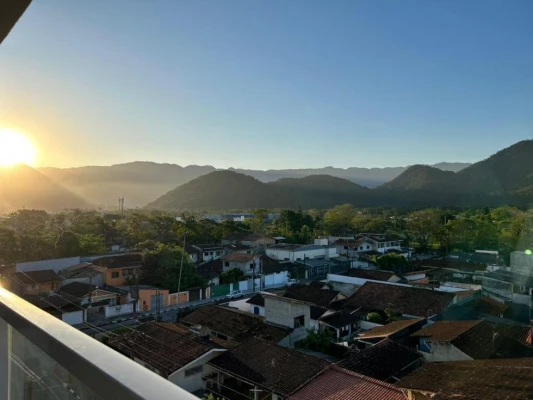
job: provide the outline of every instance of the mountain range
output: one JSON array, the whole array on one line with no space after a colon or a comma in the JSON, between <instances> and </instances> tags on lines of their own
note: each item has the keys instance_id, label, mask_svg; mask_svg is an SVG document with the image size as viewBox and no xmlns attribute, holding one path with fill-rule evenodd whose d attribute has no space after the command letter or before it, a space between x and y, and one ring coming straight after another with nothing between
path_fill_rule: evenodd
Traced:
<instances>
[{"instance_id":1,"label":"mountain range","mask_svg":"<svg viewBox=\"0 0 533 400\"><path fill-rule=\"evenodd\" d=\"M34 168L23 166L0 169L0 213L24 207L55 211L67 208L117 208L117 197L125 197L126 208L144 207L177 210L205 211L210 210L299 207L306 208L327 208L338 204L349 203L359 206L404 206L408 207L513 204L529 204L533 197L533 141L526 140L502 150L485 160L473 164L459 163L445 163L392 168L332 168L257 171L236 169L218 170L211 166L181 166L173 164L159 164L151 162L136 162L103 167L92 166L75 168Z\"/></svg>"},{"instance_id":2,"label":"mountain range","mask_svg":"<svg viewBox=\"0 0 533 400\"><path fill-rule=\"evenodd\" d=\"M72 168L40 168L36 170L65 189L84 199L95 207L112 208L116 207L118 197L125 197L125 207L131 208L141 207L173 189L194 179L212 172L217 171L216 167L192 165L184 167L174 164L160 164L152 162L134 162L109 166L91 166ZM272 182L287 178L301 178L313 175L330 175L336 177L343 178L355 183L372 188L380 185L395 178L407 169L407 167L375 168L340 168L326 167L313 169L248 170L230 168L229 170L256 178L262 182ZM466 163L440 163L433 166L452 171L457 171L470 165Z\"/></svg>"},{"instance_id":3,"label":"mountain range","mask_svg":"<svg viewBox=\"0 0 533 400\"><path fill-rule=\"evenodd\" d=\"M302 178L285 178L272 182L265 183L246 175L231 171L216 171L195 179L171 191L148 204L147 208L157 208L171 210L210 210L268 208L326 208L345 203L363 207L374 206L424 207L435 206L492 206L502 204L529 205L533 200L533 140L526 140L502 150L486 159L455 172L424 165L415 165L408 168L395 178L375 188L368 188L345 179L328 175L312 175Z\"/></svg>"}]
</instances>

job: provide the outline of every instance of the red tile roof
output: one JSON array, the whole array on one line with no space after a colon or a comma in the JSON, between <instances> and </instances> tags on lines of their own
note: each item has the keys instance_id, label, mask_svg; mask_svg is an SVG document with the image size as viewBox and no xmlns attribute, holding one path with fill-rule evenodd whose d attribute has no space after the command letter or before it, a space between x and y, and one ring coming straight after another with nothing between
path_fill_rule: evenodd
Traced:
<instances>
[{"instance_id":1,"label":"red tile roof","mask_svg":"<svg viewBox=\"0 0 533 400\"><path fill-rule=\"evenodd\" d=\"M421 318L417 318L415 319L411 319L405 320L395 321L383 326L376 327L360 334L359 333L358 339L368 339L373 338L388 337L394 334L412 326L419 323L425 319Z\"/></svg>"},{"instance_id":2,"label":"red tile roof","mask_svg":"<svg viewBox=\"0 0 533 400\"><path fill-rule=\"evenodd\" d=\"M391 400L407 400L406 393L400 389L390 384L359 374L335 366L331 368L289 397L289 400Z\"/></svg>"},{"instance_id":3,"label":"red tile roof","mask_svg":"<svg viewBox=\"0 0 533 400\"><path fill-rule=\"evenodd\" d=\"M15 276L18 282L25 284L43 283L54 282L58 282L62 280L54 271L50 269L50 270L33 271L21 272L16 272Z\"/></svg>"},{"instance_id":4,"label":"red tile roof","mask_svg":"<svg viewBox=\"0 0 533 400\"><path fill-rule=\"evenodd\" d=\"M373 282L365 282L348 300L345 304L345 307L354 308L362 308L367 311L380 311L391 310L392 312L425 318L442 312L451 305L455 296L453 293L442 292L428 289Z\"/></svg>"},{"instance_id":5,"label":"red tile roof","mask_svg":"<svg viewBox=\"0 0 533 400\"><path fill-rule=\"evenodd\" d=\"M392 278L396 276L395 273L387 271L368 270L356 268L353 268L347 271L344 275L351 277L355 277L357 278L374 280L383 281L387 281Z\"/></svg>"},{"instance_id":6,"label":"red tile roof","mask_svg":"<svg viewBox=\"0 0 533 400\"><path fill-rule=\"evenodd\" d=\"M483 321L439 321L422 329L412 334L412 336L423 337L430 337L431 341L440 342L449 342L472 328Z\"/></svg>"},{"instance_id":7,"label":"red tile roof","mask_svg":"<svg viewBox=\"0 0 533 400\"><path fill-rule=\"evenodd\" d=\"M258 338L252 338L236 348L225 353L209 362L214 367L241 379L247 381L285 397L293 393L315 377L329 368L330 363L325 360L305 354L297 350L280 346Z\"/></svg>"},{"instance_id":8,"label":"red tile roof","mask_svg":"<svg viewBox=\"0 0 533 400\"><path fill-rule=\"evenodd\" d=\"M239 263L252 262L255 256L253 254L249 253L231 253L222 257L221 256L221 260L226 261L237 262Z\"/></svg>"},{"instance_id":9,"label":"red tile roof","mask_svg":"<svg viewBox=\"0 0 533 400\"><path fill-rule=\"evenodd\" d=\"M459 399L464 400L533 400L533 358L520 359L482 360L435 363L427 363L409 375L399 381L396 385L399 387L437 393L434 399L445 400Z\"/></svg>"}]
</instances>

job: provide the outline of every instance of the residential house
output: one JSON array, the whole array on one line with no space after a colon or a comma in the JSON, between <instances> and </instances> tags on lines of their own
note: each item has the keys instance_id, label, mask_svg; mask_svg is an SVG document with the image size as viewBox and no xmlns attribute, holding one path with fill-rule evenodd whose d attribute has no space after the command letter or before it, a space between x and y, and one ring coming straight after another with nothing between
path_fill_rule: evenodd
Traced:
<instances>
[{"instance_id":1,"label":"residential house","mask_svg":"<svg viewBox=\"0 0 533 400\"><path fill-rule=\"evenodd\" d=\"M294 262L299 261L303 261L315 259L328 259L338 256L337 250L335 246L311 244L312 245L292 244L279 244L268 247L265 251L267 256L279 261L290 261Z\"/></svg>"},{"instance_id":2,"label":"residential house","mask_svg":"<svg viewBox=\"0 0 533 400\"><path fill-rule=\"evenodd\" d=\"M337 364L339 367L380 380L393 383L397 381L421 365L423 357L420 353L409 347L405 346L387 338L368 348L361 350L354 348L348 353L344 359Z\"/></svg>"},{"instance_id":3,"label":"residential house","mask_svg":"<svg viewBox=\"0 0 533 400\"><path fill-rule=\"evenodd\" d=\"M377 251L377 247L376 247L374 242L369 239L365 237L361 237L354 238L340 238L332 243L336 248L338 254L353 258L357 257L361 252L371 251L373 250Z\"/></svg>"},{"instance_id":4,"label":"residential house","mask_svg":"<svg viewBox=\"0 0 533 400\"><path fill-rule=\"evenodd\" d=\"M320 318L329 314L333 313L339 310L330 310L326 308L325 308L312 305L310 307L310 328L312 329L319 330L320 328L320 324L319 322Z\"/></svg>"},{"instance_id":5,"label":"residential house","mask_svg":"<svg viewBox=\"0 0 533 400\"><path fill-rule=\"evenodd\" d=\"M223 270L223 262L220 258L215 260L212 260L202 263L197 266L197 271L200 276L211 285L219 285L220 282L219 277Z\"/></svg>"},{"instance_id":6,"label":"residential house","mask_svg":"<svg viewBox=\"0 0 533 400\"><path fill-rule=\"evenodd\" d=\"M221 257L223 264L223 271L226 272L232 269L238 269L242 271L245 276L249 276L256 275L260 274L260 261L259 263L260 257L258 254L240 253L231 253Z\"/></svg>"},{"instance_id":7,"label":"residential house","mask_svg":"<svg viewBox=\"0 0 533 400\"><path fill-rule=\"evenodd\" d=\"M140 272L143 265L142 254L140 253L129 253L121 255L101 257L92 260L93 265L97 267L103 274L104 285L113 286L122 286L135 283L140 275Z\"/></svg>"},{"instance_id":8,"label":"residential house","mask_svg":"<svg viewBox=\"0 0 533 400\"><path fill-rule=\"evenodd\" d=\"M402 249L401 245L402 239L398 237L384 234L376 233L361 233L354 239L363 239L363 241L359 247L359 251L366 251L370 250L377 251L383 254L393 250L401 251ZM370 248L366 247L370 244Z\"/></svg>"},{"instance_id":9,"label":"residential house","mask_svg":"<svg viewBox=\"0 0 533 400\"><path fill-rule=\"evenodd\" d=\"M289 400L357 400L361 399L368 400L405 400L409 398L408 390L402 389L388 383L332 365L329 369L311 381L289 397Z\"/></svg>"},{"instance_id":10,"label":"residential house","mask_svg":"<svg viewBox=\"0 0 533 400\"><path fill-rule=\"evenodd\" d=\"M129 292L132 299L138 303L138 310L141 311L155 310L169 306L169 289L160 288L150 285L140 284L142 285L121 286L119 289Z\"/></svg>"},{"instance_id":11,"label":"residential house","mask_svg":"<svg viewBox=\"0 0 533 400\"><path fill-rule=\"evenodd\" d=\"M371 282L366 282L345 302L345 307L352 309L360 309L360 311L368 312L375 311L384 313L386 311L407 317L432 319L456 302L456 296L454 293L438 291L429 289L412 287L403 285Z\"/></svg>"},{"instance_id":12,"label":"residential house","mask_svg":"<svg viewBox=\"0 0 533 400\"><path fill-rule=\"evenodd\" d=\"M249 312L255 315L258 315L264 317L265 315L265 301L263 295L260 293L256 293L256 294L246 301L246 302L249 306Z\"/></svg>"},{"instance_id":13,"label":"residential house","mask_svg":"<svg viewBox=\"0 0 533 400\"><path fill-rule=\"evenodd\" d=\"M336 342L346 342L350 340L354 334L358 331L360 326L361 316L357 311L342 310L330 313L326 313L318 319L320 329L329 330L332 334L332 340Z\"/></svg>"},{"instance_id":14,"label":"residential house","mask_svg":"<svg viewBox=\"0 0 533 400\"><path fill-rule=\"evenodd\" d=\"M311 308L314 304L307 302L277 295L265 292L262 292L265 304L265 322L293 329L289 339L289 344L293 344L307 335L307 330L312 329L311 320Z\"/></svg>"},{"instance_id":15,"label":"residential house","mask_svg":"<svg viewBox=\"0 0 533 400\"><path fill-rule=\"evenodd\" d=\"M199 263L202 261L202 257L203 251L199 247L186 243L185 246L185 251L189 256L191 260L195 263Z\"/></svg>"},{"instance_id":16,"label":"residential house","mask_svg":"<svg viewBox=\"0 0 533 400\"><path fill-rule=\"evenodd\" d=\"M254 250L251 246L242 244L241 243L237 243L235 244L231 244L223 245L225 255L226 254L235 253L235 252L242 253L250 253Z\"/></svg>"},{"instance_id":17,"label":"residential house","mask_svg":"<svg viewBox=\"0 0 533 400\"><path fill-rule=\"evenodd\" d=\"M388 282L396 283L402 281L402 278L398 275L391 271L361 269L357 268L352 268L343 274L341 275L368 280Z\"/></svg>"},{"instance_id":18,"label":"residential house","mask_svg":"<svg viewBox=\"0 0 533 400\"><path fill-rule=\"evenodd\" d=\"M399 387L416 391L414 399L436 399L449 400L453 399L470 400L520 400L533 399L533 393L531 389L533 385L533 358L524 358L522 359L480 360L434 363L427 363L399 381L396 385Z\"/></svg>"},{"instance_id":19,"label":"residential house","mask_svg":"<svg viewBox=\"0 0 533 400\"><path fill-rule=\"evenodd\" d=\"M263 249L269 246L276 244L276 239L268 236L260 235L249 233L235 233L226 237L221 240L221 246L230 245L242 245L250 247L254 249Z\"/></svg>"},{"instance_id":20,"label":"residential house","mask_svg":"<svg viewBox=\"0 0 533 400\"><path fill-rule=\"evenodd\" d=\"M54 270L48 269L50 270L45 270L21 272L16 272L14 276L16 290L21 296L36 295L43 293L48 293L57 291L60 287L61 279Z\"/></svg>"},{"instance_id":21,"label":"residential house","mask_svg":"<svg viewBox=\"0 0 533 400\"><path fill-rule=\"evenodd\" d=\"M135 329L120 335L111 337L108 342L109 346L161 376L188 391L192 392L203 389L204 385L205 366L207 362L227 351L208 340L198 337L186 327L169 323L162 323L150 322L141 325Z\"/></svg>"},{"instance_id":22,"label":"residential house","mask_svg":"<svg viewBox=\"0 0 533 400\"><path fill-rule=\"evenodd\" d=\"M258 338L252 338L237 347L211 360L207 366L207 390L213 392L215 396L235 400L254 398L273 400L286 399L329 368L330 364L328 361L308 355L291 348L286 348Z\"/></svg>"},{"instance_id":23,"label":"residential house","mask_svg":"<svg viewBox=\"0 0 533 400\"><path fill-rule=\"evenodd\" d=\"M407 319L394 321L382 326L378 326L361 333L355 338L361 348L368 347L368 344L373 345L387 338L391 339L399 343L402 343L404 339L408 337L415 332L419 331L427 322L425 318L416 318L414 319Z\"/></svg>"},{"instance_id":24,"label":"residential house","mask_svg":"<svg viewBox=\"0 0 533 400\"><path fill-rule=\"evenodd\" d=\"M207 305L195 310L191 313L182 318L180 322L190 327L203 336L218 337L227 340L233 340L237 342L242 342L247 340L252 337L259 337L274 343L288 343L288 337L291 332L291 330L281 326L276 326L266 323L264 318L234 309L233 308L211 305Z\"/></svg>"},{"instance_id":25,"label":"residential house","mask_svg":"<svg viewBox=\"0 0 533 400\"><path fill-rule=\"evenodd\" d=\"M482 321L439 321L414 333L412 337L419 339L418 348L422 353L426 361L431 362L454 361L480 359L485 359L490 357L494 353L493 332L492 327Z\"/></svg>"},{"instance_id":26,"label":"residential house","mask_svg":"<svg viewBox=\"0 0 533 400\"><path fill-rule=\"evenodd\" d=\"M66 323L70 325L75 325L82 324L87 321L87 315L85 307L82 307L79 299L60 292L61 293L55 293L43 295L27 296L25 300L42 309Z\"/></svg>"},{"instance_id":27,"label":"residential house","mask_svg":"<svg viewBox=\"0 0 533 400\"><path fill-rule=\"evenodd\" d=\"M209 244L198 244L193 246L201 250L201 256L200 254L201 260L199 260L204 262L217 259L224 255L224 249L223 247L213 243Z\"/></svg>"},{"instance_id":28,"label":"residential house","mask_svg":"<svg viewBox=\"0 0 533 400\"><path fill-rule=\"evenodd\" d=\"M135 311L135 302L133 302L127 291L111 286L105 285L101 287L91 285L81 282L73 282L64 286L59 290L58 294L72 298L76 298L80 303L80 305L88 308L88 312L98 314L102 317L110 317L126 313L130 313Z\"/></svg>"},{"instance_id":29,"label":"residential house","mask_svg":"<svg viewBox=\"0 0 533 400\"><path fill-rule=\"evenodd\" d=\"M287 288L283 296L286 297L310 303L322 307L328 307L333 302L345 299L348 297L338 291L329 289L329 287L318 287L314 285L296 284Z\"/></svg>"},{"instance_id":30,"label":"residential house","mask_svg":"<svg viewBox=\"0 0 533 400\"><path fill-rule=\"evenodd\" d=\"M530 304L533 298L533 276L522 275L515 272L502 270L499 270L487 273L482 276L482 291L486 294L501 302L505 301L509 301L526 305Z\"/></svg>"}]
</instances>

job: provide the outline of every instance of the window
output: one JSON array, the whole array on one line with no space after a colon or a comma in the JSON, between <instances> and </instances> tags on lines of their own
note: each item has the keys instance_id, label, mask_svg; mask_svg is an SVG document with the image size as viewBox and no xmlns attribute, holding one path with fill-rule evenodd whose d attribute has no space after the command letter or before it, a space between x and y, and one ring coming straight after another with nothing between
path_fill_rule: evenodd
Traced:
<instances>
[{"instance_id":1,"label":"window","mask_svg":"<svg viewBox=\"0 0 533 400\"><path fill-rule=\"evenodd\" d=\"M359 246L361 247L358 249L363 250L363 246ZM367 247L368 249L368 246Z\"/></svg>"},{"instance_id":2,"label":"window","mask_svg":"<svg viewBox=\"0 0 533 400\"><path fill-rule=\"evenodd\" d=\"M230 262L229 261L225 261L224 265L225 267L229 267L230 266Z\"/></svg>"},{"instance_id":3,"label":"window","mask_svg":"<svg viewBox=\"0 0 533 400\"><path fill-rule=\"evenodd\" d=\"M249 266L250 270L253 270L254 268L254 263L251 263Z\"/></svg>"},{"instance_id":4,"label":"window","mask_svg":"<svg viewBox=\"0 0 533 400\"><path fill-rule=\"evenodd\" d=\"M184 372L185 377L189 377L203 372L203 368L202 365L188 369L187 368Z\"/></svg>"},{"instance_id":5,"label":"window","mask_svg":"<svg viewBox=\"0 0 533 400\"><path fill-rule=\"evenodd\" d=\"M348 248L348 246L344 246L344 249L347 250Z\"/></svg>"},{"instance_id":6,"label":"window","mask_svg":"<svg viewBox=\"0 0 533 400\"><path fill-rule=\"evenodd\" d=\"M370 249L370 246L368 245L365 247L368 249Z\"/></svg>"},{"instance_id":7,"label":"window","mask_svg":"<svg viewBox=\"0 0 533 400\"><path fill-rule=\"evenodd\" d=\"M119 272L112 272L111 274L111 278L119 278Z\"/></svg>"},{"instance_id":8,"label":"window","mask_svg":"<svg viewBox=\"0 0 533 400\"><path fill-rule=\"evenodd\" d=\"M209 256L209 253L208 252L204 252L204 256Z\"/></svg>"},{"instance_id":9,"label":"window","mask_svg":"<svg viewBox=\"0 0 533 400\"><path fill-rule=\"evenodd\" d=\"M260 313L259 307L255 306L254 305L253 312L255 315L259 315Z\"/></svg>"},{"instance_id":10,"label":"window","mask_svg":"<svg viewBox=\"0 0 533 400\"><path fill-rule=\"evenodd\" d=\"M303 315L299 316L294 318L294 328L303 327L305 324L305 316Z\"/></svg>"},{"instance_id":11,"label":"window","mask_svg":"<svg viewBox=\"0 0 533 400\"><path fill-rule=\"evenodd\" d=\"M54 291L58 289L58 284L56 283L52 283L52 290L54 290Z\"/></svg>"}]
</instances>

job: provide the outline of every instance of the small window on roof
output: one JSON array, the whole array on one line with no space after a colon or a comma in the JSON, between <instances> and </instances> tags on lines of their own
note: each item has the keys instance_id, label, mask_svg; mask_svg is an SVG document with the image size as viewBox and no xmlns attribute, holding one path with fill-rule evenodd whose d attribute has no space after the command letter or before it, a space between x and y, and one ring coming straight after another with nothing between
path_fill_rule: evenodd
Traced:
<instances>
[{"instance_id":1,"label":"small window on roof","mask_svg":"<svg viewBox=\"0 0 533 400\"><path fill-rule=\"evenodd\" d=\"M111 274L111 278L119 278L119 272L117 271L113 271Z\"/></svg>"},{"instance_id":2,"label":"small window on roof","mask_svg":"<svg viewBox=\"0 0 533 400\"><path fill-rule=\"evenodd\" d=\"M303 327L305 324L305 316L303 315L299 316L294 318L294 328L296 328Z\"/></svg>"}]
</instances>

